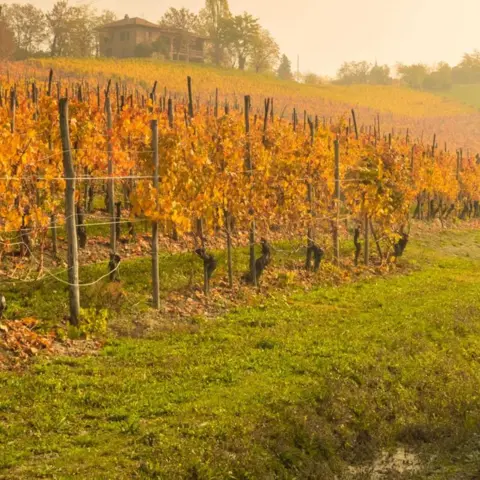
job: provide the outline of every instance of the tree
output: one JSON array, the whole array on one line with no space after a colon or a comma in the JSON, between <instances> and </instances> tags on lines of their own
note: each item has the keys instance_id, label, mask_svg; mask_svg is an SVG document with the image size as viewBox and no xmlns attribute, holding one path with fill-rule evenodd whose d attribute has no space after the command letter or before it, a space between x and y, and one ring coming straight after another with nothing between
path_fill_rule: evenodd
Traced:
<instances>
[{"instance_id":1,"label":"tree","mask_svg":"<svg viewBox=\"0 0 480 480\"><path fill-rule=\"evenodd\" d=\"M380 66L376 63L371 69L368 75L368 83L376 85L386 85L391 83L390 68L386 65Z\"/></svg>"},{"instance_id":2,"label":"tree","mask_svg":"<svg viewBox=\"0 0 480 480\"><path fill-rule=\"evenodd\" d=\"M452 69L446 62L442 62L438 64L436 70L429 74L425 79L423 83L423 87L427 89L449 89L452 85Z\"/></svg>"},{"instance_id":3,"label":"tree","mask_svg":"<svg viewBox=\"0 0 480 480\"><path fill-rule=\"evenodd\" d=\"M308 73L304 75L303 80L305 84L310 85L319 85L323 83L323 82L322 78L318 75L313 73Z\"/></svg>"},{"instance_id":4,"label":"tree","mask_svg":"<svg viewBox=\"0 0 480 480\"><path fill-rule=\"evenodd\" d=\"M429 73L427 66L423 64L414 64L409 66L400 64L397 68L398 73L402 81L408 85L413 88L422 88L424 84L425 79Z\"/></svg>"},{"instance_id":5,"label":"tree","mask_svg":"<svg viewBox=\"0 0 480 480\"><path fill-rule=\"evenodd\" d=\"M273 70L278 62L280 54L280 50L278 45L271 35L268 30L261 28L257 36L253 40L250 55L250 66L254 69L256 73Z\"/></svg>"},{"instance_id":6,"label":"tree","mask_svg":"<svg viewBox=\"0 0 480 480\"><path fill-rule=\"evenodd\" d=\"M10 29L4 17L2 6L0 4L0 59L4 60L9 58L13 54L15 50L14 35Z\"/></svg>"},{"instance_id":7,"label":"tree","mask_svg":"<svg viewBox=\"0 0 480 480\"><path fill-rule=\"evenodd\" d=\"M225 51L229 44L228 33L230 25L229 20L231 16L228 0L206 0L205 6L200 12L199 17L201 28L205 34L209 37L212 51L211 53L214 64L219 66L225 59Z\"/></svg>"},{"instance_id":8,"label":"tree","mask_svg":"<svg viewBox=\"0 0 480 480\"><path fill-rule=\"evenodd\" d=\"M46 17L50 31L50 52L51 56L91 56L95 50L96 40L95 28L98 22L95 12L89 5L69 6L67 1L61 0L55 3L51 11L47 13Z\"/></svg>"},{"instance_id":9,"label":"tree","mask_svg":"<svg viewBox=\"0 0 480 480\"><path fill-rule=\"evenodd\" d=\"M291 62L285 54L283 54L280 63L279 67L277 71L277 75L280 79L287 80L292 80L293 76Z\"/></svg>"},{"instance_id":10,"label":"tree","mask_svg":"<svg viewBox=\"0 0 480 480\"><path fill-rule=\"evenodd\" d=\"M163 16L159 23L162 27L173 28L181 31L180 37L181 47L187 52L189 52L191 37L191 33L197 32L199 30L200 26L199 20L197 15L185 8L180 9L170 8ZM170 55L169 47L168 49L167 56Z\"/></svg>"},{"instance_id":11,"label":"tree","mask_svg":"<svg viewBox=\"0 0 480 480\"><path fill-rule=\"evenodd\" d=\"M198 15L185 8L178 9L171 7L164 14L159 23L163 26L183 30L187 32L197 32L200 26L199 21Z\"/></svg>"},{"instance_id":12,"label":"tree","mask_svg":"<svg viewBox=\"0 0 480 480\"><path fill-rule=\"evenodd\" d=\"M452 72L452 81L455 83L480 83L480 51L476 50L472 54L464 54L461 63L455 67Z\"/></svg>"},{"instance_id":13,"label":"tree","mask_svg":"<svg viewBox=\"0 0 480 480\"><path fill-rule=\"evenodd\" d=\"M103 10L101 14L95 18L95 28L99 28L105 25L115 22L118 18L114 12L110 10ZM97 58L100 54L99 35L95 35L95 53Z\"/></svg>"},{"instance_id":14,"label":"tree","mask_svg":"<svg viewBox=\"0 0 480 480\"><path fill-rule=\"evenodd\" d=\"M341 84L364 84L368 83L369 77L370 72L372 68L372 65L364 61L359 62L344 62L341 66L337 73L337 82Z\"/></svg>"},{"instance_id":15,"label":"tree","mask_svg":"<svg viewBox=\"0 0 480 480\"><path fill-rule=\"evenodd\" d=\"M46 18L43 12L39 9L30 4L12 4L7 9L5 17L10 28L14 35L17 52L21 52L25 57L36 53L42 50L42 47L48 36Z\"/></svg>"},{"instance_id":16,"label":"tree","mask_svg":"<svg viewBox=\"0 0 480 480\"><path fill-rule=\"evenodd\" d=\"M246 12L244 14L235 16L231 19L228 31L228 39L231 44L238 60L238 65L240 70L245 70L247 62L252 52L253 44L260 34L260 28L259 21L251 15Z\"/></svg>"}]
</instances>

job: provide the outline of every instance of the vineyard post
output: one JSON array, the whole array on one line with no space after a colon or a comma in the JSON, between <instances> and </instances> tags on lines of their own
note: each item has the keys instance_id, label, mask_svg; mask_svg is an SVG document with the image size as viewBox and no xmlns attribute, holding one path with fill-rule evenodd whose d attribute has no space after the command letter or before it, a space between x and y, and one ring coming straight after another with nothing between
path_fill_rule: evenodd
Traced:
<instances>
[{"instance_id":1,"label":"vineyard post","mask_svg":"<svg viewBox=\"0 0 480 480\"><path fill-rule=\"evenodd\" d=\"M370 251L369 242L369 217L367 212L365 212L364 221L364 263L367 267L369 264Z\"/></svg>"},{"instance_id":2,"label":"vineyard post","mask_svg":"<svg viewBox=\"0 0 480 480\"><path fill-rule=\"evenodd\" d=\"M65 212L67 232L68 254L68 270L69 292L70 318L70 323L75 326L78 326L80 314L79 270L78 269L78 249L76 225L75 192L75 173L72 158L68 120L68 98L62 98L59 103L60 117L60 126L63 156L63 161L64 173L66 181L65 198Z\"/></svg>"},{"instance_id":3,"label":"vineyard post","mask_svg":"<svg viewBox=\"0 0 480 480\"><path fill-rule=\"evenodd\" d=\"M16 92L14 87L12 87L10 91L10 105L11 119L10 123L11 127L11 131L12 135L15 131L16 117Z\"/></svg>"},{"instance_id":4,"label":"vineyard post","mask_svg":"<svg viewBox=\"0 0 480 480\"><path fill-rule=\"evenodd\" d=\"M160 309L160 290L159 267L158 236L158 222L153 220L152 225L152 273L153 295L153 305L155 309ZM153 186L155 191L158 191L159 183L159 163L158 140L158 120L151 120L152 140L153 162L154 165Z\"/></svg>"},{"instance_id":5,"label":"vineyard post","mask_svg":"<svg viewBox=\"0 0 480 480\"><path fill-rule=\"evenodd\" d=\"M120 90L118 82L117 81L115 85L116 101L116 107L117 115L120 115Z\"/></svg>"},{"instance_id":6,"label":"vineyard post","mask_svg":"<svg viewBox=\"0 0 480 480\"><path fill-rule=\"evenodd\" d=\"M265 107L264 119L263 132L263 142L264 146L266 145L266 141L267 139L266 135L268 126L268 122L270 105L270 98L266 99L265 99L264 103Z\"/></svg>"},{"instance_id":7,"label":"vineyard post","mask_svg":"<svg viewBox=\"0 0 480 480\"><path fill-rule=\"evenodd\" d=\"M337 266L341 265L340 264L340 247L339 234L340 212L341 193L340 190L340 154L339 141L337 138L334 142L335 160L335 192L336 214L336 223L334 229L334 255Z\"/></svg>"},{"instance_id":8,"label":"vineyard post","mask_svg":"<svg viewBox=\"0 0 480 480\"><path fill-rule=\"evenodd\" d=\"M250 96L246 95L245 98L245 107L244 111L245 119L246 145L246 150L245 154L246 164L247 176L252 177L253 175L253 169L251 156L250 133L250 109L251 105L250 100ZM249 265L250 263L250 274L252 281L252 285L257 286L256 264L255 255L255 231L256 227L254 218L252 218L249 240L250 246L249 250L250 254Z\"/></svg>"},{"instance_id":9,"label":"vineyard post","mask_svg":"<svg viewBox=\"0 0 480 480\"><path fill-rule=\"evenodd\" d=\"M310 160L309 159L308 171L308 178L306 179L307 183L307 195L308 211L310 216L310 220L307 231L307 249L306 266L306 270L309 270L311 266L312 248L314 245L314 239L315 235L313 225L313 219L315 215L314 206L314 191L312 183L311 176ZM309 118L310 134L310 146L313 148L315 140L315 134L314 125Z\"/></svg>"},{"instance_id":10,"label":"vineyard post","mask_svg":"<svg viewBox=\"0 0 480 480\"><path fill-rule=\"evenodd\" d=\"M173 102L173 101L170 97L168 100L168 115L169 127L173 129L174 123Z\"/></svg>"},{"instance_id":11,"label":"vineyard post","mask_svg":"<svg viewBox=\"0 0 480 480\"><path fill-rule=\"evenodd\" d=\"M57 243L57 234L56 215L54 211L51 215L50 219L52 234L52 252L55 258L57 255L58 250ZM47 91L47 96L51 97L52 93L53 69L50 69L49 74L48 86ZM51 133L49 133L48 138L48 149L51 154L53 148L52 143ZM52 198L55 192L55 187L52 183L50 189Z\"/></svg>"},{"instance_id":12,"label":"vineyard post","mask_svg":"<svg viewBox=\"0 0 480 480\"><path fill-rule=\"evenodd\" d=\"M188 95L188 111L189 117L191 120L194 116L193 103L192 84L192 80L190 76L187 77Z\"/></svg>"},{"instance_id":13,"label":"vineyard post","mask_svg":"<svg viewBox=\"0 0 480 480\"><path fill-rule=\"evenodd\" d=\"M434 134L432 148L432 157L433 159L435 155L436 143L436 134Z\"/></svg>"},{"instance_id":14,"label":"vineyard post","mask_svg":"<svg viewBox=\"0 0 480 480\"><path fill-rule=\"evenodd\" d=\"M218 114L219 110L218 111L219 105L219 90L220 89L216 88L215 97L215 103L214 114L215 118L218 118Z\"/></svg>"},{"instance_id":15,"label":"vineyard post","mask_svg":"<svg viewBox=\"0 0 480 480\"><path fill-rule=\"evenodd\" d=\"M52 89L53 73L53 69L50 69L49 74L48 85L47 92L47 96L49 96L50 97L52 93Z\"/></svg>"},{"instance_id":16,"label":"vineyard post","mask_svg":"<svg viewBox=\"0 0 480 480\"><path fill-rule=\"evenodd\" d=\"M107 145L108 167L108 177L109 177L107 186L108 198L108 211L110 219L110 248L114 254L116 251L116 218L114 208L114 190L113 167L113 151L111 138L113 125L112 120L112 114L110 97L105 98L105 105L107 120Z\"/></svg>"}]
</instances>

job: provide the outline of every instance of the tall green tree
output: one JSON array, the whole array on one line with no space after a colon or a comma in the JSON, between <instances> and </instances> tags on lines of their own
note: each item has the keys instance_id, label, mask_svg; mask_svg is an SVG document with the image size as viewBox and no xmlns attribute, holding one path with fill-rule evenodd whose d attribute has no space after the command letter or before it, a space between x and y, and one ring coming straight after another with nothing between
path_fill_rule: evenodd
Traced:
<instances>
[{"instance_id":1,"label":"tall green tree","mask_svg":"<svg viewBox=\"0 0 480 480\"><path fill-rule=\"evenodd\" d=\"M159 23L162 27L173 28L181 31L180 38L181 46L187 53L189 50L191 39L191 33L197 33L200 29L200 22L198 17L196 14L185 8L178 9L171 7L165 13ZM156 45L157 50L164 52L168 57L170 54L169 47L162 39L158 42L162 45Z\"/></svg>"},{"instance_id":2,"label":"tall green tree","mask_svg":"<svg viewBox=\"0 0 480 480\"><path fill-rule=\"evenodd\" d=\"M293 78L292 67L291 62L288 57L284 54L283 54L277 71L277 75L280 79L287 80L292 80Z\"/></svg>"},{"instance_id":3,"label":"tall green tree","mask_svg":"<svg viewBox=\"0 0 480 480\"><path fill-rule=\"evenodd\" d=\"M231 20L228 33L233 49L238 60L238 66L240 70L245 70L247 62L251 55L255 40L259 37L261 28L258 19L246 12L241 15L234 16Z\"/></svg>"},{"instance_id":4,"label":"tall green tree","mask_svg":"<svg viewBox=\"0 0 480 480\"><path fill-rule=\"evenodd\" d=\"M228 0L206 0L205 7L199 12L199 18L202 30L208 37L210 41L212 61L216 65L220 65L225 59L226 50L231 42L229 38L230 20L232 16L229 8Z\"/></svg>"},{"instance_id":5,"label":"tall green tree","mask_svg":"<svg viewBox=\"0 0 480 480\"><path fill-rule=\"evenodd\" d=\"M279 61L280 53L280 49L278 45L271 35L268 30L261 28L259 33L253 40L250 55L250 66L254 71L258 73L266 71L272 71Z\"/></svg>"}]
</instances>

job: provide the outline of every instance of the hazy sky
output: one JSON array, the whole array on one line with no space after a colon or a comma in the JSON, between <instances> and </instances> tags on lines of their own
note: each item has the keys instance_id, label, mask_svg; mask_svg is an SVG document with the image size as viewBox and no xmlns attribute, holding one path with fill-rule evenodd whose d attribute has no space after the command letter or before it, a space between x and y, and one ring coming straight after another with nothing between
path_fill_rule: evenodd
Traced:
<instances>
[{"instance_id":1,"label":"hazy sky","mask_svg":"<svg viewBox=\"0 0 480 480\"><path fill-rule=\"evenodd\" d=\"M343 61L364 60L394 65L398 62L409 63L419 62L432 63L444 60L453 65L459 62L463 53L480 47L480 34L479 30L480 0L322 0L230 0L231 11L235 13L246 11L260 18L262 25L269 29L278 42L281 48L290 58L295 67L298 53L300 57L300 69L304 72L311 71L325 75L334 75ZM168 7L186 7L197 12L203 5L205 0L166 0L161 2L149 0L91 0L91 4L98 9L110 8L120 15L141 16L152 21L157 21ZM51 8L53 0L30 0L40 8ZM70 0L73 5L77 0ZM5 3L15 3L10 0Z\"/></svg>"}]
</instances>

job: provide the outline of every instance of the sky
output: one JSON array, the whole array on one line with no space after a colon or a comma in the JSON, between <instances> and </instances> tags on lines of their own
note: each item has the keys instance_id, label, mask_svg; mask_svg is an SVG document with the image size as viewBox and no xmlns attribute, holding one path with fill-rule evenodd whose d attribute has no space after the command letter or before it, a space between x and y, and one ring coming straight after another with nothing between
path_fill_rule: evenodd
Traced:
<instances>
[{"instance_id":1,"label":"sky","mask_svg":"<svg viewBox=\"0 0 480 480\"><path fill-rule=\"evenodd\" d=\"M343 61L365 61L393 66L399 63L420 63L434 64L440 61L446 61L452 65L457 64L464 53L480 47L479 19L480 15L480 0L331 0L327 1L313 0L230 0L230 7L233 13L249 12L260 19L261 24L271 32L285 54L290 58L295 70L298 56L300 57L300 70L333 77ZM90 4L99 10L110 9L122 17L127 13L130 17L140 16L155 23L169 7L185 7L197 12L204 4L204 0L167 0L163 1L139 0L89 0ZM30 2L43 9L51 8L54 0L30 0ZM69 0L71 4L82 3L77 0ZM7 4L14 1L6 0Z\"/></svg>"}]
</instances>

